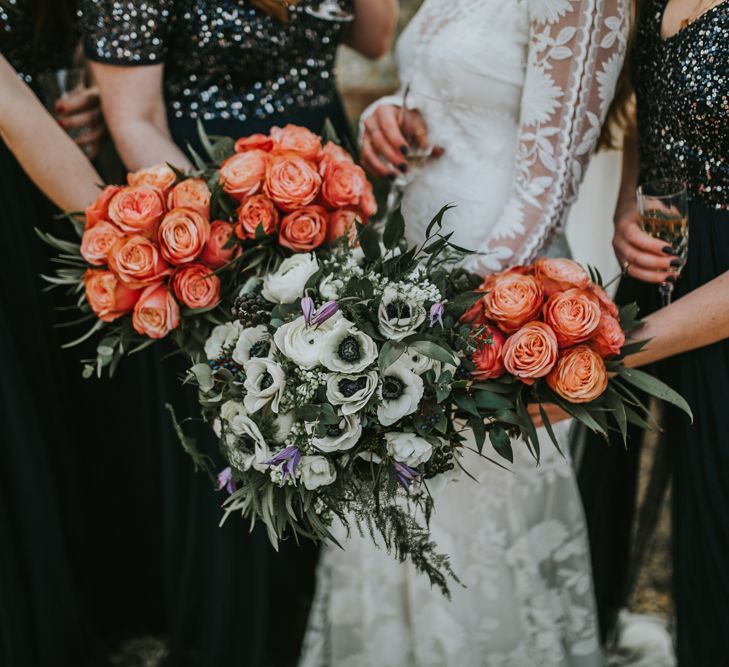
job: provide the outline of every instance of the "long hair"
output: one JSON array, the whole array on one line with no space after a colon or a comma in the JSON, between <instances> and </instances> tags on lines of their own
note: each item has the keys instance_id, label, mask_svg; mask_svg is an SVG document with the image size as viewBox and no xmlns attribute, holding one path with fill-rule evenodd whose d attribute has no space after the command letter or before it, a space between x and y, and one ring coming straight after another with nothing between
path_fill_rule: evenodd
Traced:
<instances>
[{"instance_id":1,"label":"long hair","mask_svg":"<svg viewBox=\"0 0 729 667\"><path fill-rule=\"evenodd\" d=\"M72 28L74 24L74 13L76 4L76 0L35 0L34 5L34 23L36 40L40 39L45 30L50 30L60 33Z\"/></svg>"}]
</instances>

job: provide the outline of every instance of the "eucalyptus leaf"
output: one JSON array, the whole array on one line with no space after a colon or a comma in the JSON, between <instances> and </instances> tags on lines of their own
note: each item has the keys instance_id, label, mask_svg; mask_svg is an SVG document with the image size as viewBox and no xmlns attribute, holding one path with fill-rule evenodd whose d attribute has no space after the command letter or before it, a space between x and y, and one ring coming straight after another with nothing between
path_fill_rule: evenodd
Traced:
<instances>
[{"instance_id":1,"label":"eucalyptus leaf","mask_svg":"<svg viewBox=\"0 0 729 667\"><path fill-rule=\"evenodd\" d=\"M503 458L513 463L513 451L510 438L506 431L503 428L496 426L489 431L489 439L496 452Z\"/></svg>"},{"instance_id":2,"label":"eucalyptus leaf","mask_svg":"<svg viewBox=\"0 0 729 667\"><path fill-rule=\"evenodd\" d=\"M387 340L381 348L378 360L378 366L383 371L393 365L402 355L405 351L406 347L404 343L397 341Z\"/></svg>"},{"instance_id":3,"label":"eucalyptus leaf","mask_svg":"<svg viewBox=\"0 0 729 667\"><path fill-rule=\"evenodd\" d=\"M212 390L214 386L214 379L212 370L208 363L197 363L189 370L193 373L200 388L204 392L208 392Z\"/></svg>"}]
</instances>

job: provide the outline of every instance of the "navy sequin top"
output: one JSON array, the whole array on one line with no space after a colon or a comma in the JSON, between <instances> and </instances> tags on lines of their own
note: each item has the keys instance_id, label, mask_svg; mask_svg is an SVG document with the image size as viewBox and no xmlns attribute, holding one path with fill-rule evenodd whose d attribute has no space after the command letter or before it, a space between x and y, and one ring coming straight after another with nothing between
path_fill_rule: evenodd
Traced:
<instances>
[{"instance_id":1,"label":"navy sequin top","mask_svg":"<svg viewBox=\"0 0 729 667\"><path fill-rule=\"evenodd\" d=\"M254 8L243 0L82 0L86 50L88 57L99 62L134 66L163 63L165 67L164 90L169 113L172 118L228 119L242 121L289 113L300 108L315 109L329 106L337 96L334 72L336 52L347 24L322 20L309 14L305 9L319 5L319 0L304 0L290 9L290 21L283 23ZM353 0L340 0L341 6L351 9Z\"/></svg>"},{"instance_id":2,"label":"navy sequin top","mask_svg":"<svg viewBox=\"0 0 729 667\"><path fill-rule=\"evenodd\" d=\"M639 24L632 56L632 75L636 92L641 173L642 181L666 178L686 181L691 199L711 208L729 209L729 2L724 2L709 10L690 25L667 39L661 38L661 25L667 0L648 0Z\"/></svg>"}]
</instances>

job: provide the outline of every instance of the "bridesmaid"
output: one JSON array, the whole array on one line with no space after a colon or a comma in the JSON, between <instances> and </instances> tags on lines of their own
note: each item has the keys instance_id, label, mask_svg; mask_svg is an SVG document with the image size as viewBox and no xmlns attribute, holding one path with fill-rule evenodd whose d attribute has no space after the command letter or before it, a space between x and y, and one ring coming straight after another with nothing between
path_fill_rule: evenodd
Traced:
<instances>
[{"instance_id":1,"label":"bridesmaid","mask_svg":"<svg viewBox=\"0 0 729 667\"><path fill-rule=\"evenodd\" d=\"M341 137L349 136L349 126L337 92L334 65L337 46L343 41L369 57L381 57L389 47L396 17L396 0L338 0L342 10L355 16L351 23L321 18L320 0L155 0L139 1L83 0L86 51L101 92L105 116L121 156L130 171L165 161L182 168L191 166L185 151L189 144L200 151L196 121L202 120L209 133L236 137L269 130L271 126L295 123L319 132L328 117ZM160 492L166 515L163 526L171 664L185 663L193 655L203 665L247 664L293 664L296 660L312 593L317 552L313 545L285 543L279 555L272 551L263 532L255 531L252 537L240 521L232 520L219 529L221 497L214 494L206 477L195 474L179 444L162 445L163 473ZM196 400L177 385L177 367L163 366L170 380L168 390L181 413L196 414ZM213 455L215 447L206 428L199 435Z\"/></svg>"}]
</instances>

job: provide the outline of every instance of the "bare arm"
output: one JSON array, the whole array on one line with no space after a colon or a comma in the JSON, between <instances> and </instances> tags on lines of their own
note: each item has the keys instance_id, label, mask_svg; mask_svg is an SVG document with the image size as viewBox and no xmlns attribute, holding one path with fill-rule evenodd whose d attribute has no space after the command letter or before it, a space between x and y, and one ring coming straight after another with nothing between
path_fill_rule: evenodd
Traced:
<instances>
[{"instance_id":1,"label":"bare arm","mask_svg":"<svg viewBox=\"0 0 729 667\"><path fill-rule=\"evenodd\" d=\"M162 89L163 65L159 64L131 67L94 63L90 65L101 94L102 106L107 124L123 162L131 172L164 162L184 170L192 167L190 161L172 140L168 127Z\"/></svg>"},{"instance_id":2,"label":"bare arm","mask_svg":"<svg viewBox=\"0 0 729 667\"><path fill-rule=\"evenodd\" d=\"M355 18L350 27L344 43L368 58L376 59L385 55L389 50L392 43L398 14L398 6L396 0L355 0L354 6Z\"/></svg>"},{"instance_id":3,"label":"bare arm","mask_svg":"<svg viewBox=\"0 0 729 667\"><path fill-rule=\"evenodd\" d=\"M19 80L16 73L0 54L0 135L34 183L60 208L69 211L82 210L99 195L97 185L101 179L86 157L70 137L59 126L43 107L29 88Z\"/></svg>"}]
</instances>

